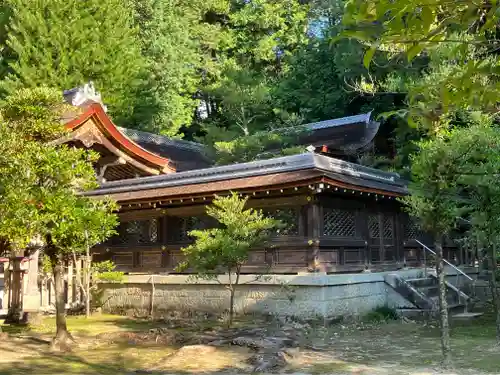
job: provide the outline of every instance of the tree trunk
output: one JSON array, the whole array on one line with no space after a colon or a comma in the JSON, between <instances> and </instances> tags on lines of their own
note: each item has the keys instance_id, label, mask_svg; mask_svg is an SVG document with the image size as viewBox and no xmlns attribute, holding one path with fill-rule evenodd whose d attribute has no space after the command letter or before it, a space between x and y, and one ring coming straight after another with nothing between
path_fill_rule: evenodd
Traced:
<instances>
[{"instance_id":1,"label":"tree trunk","mask_svg":"<svg viewBox=\"0 0 500 375\"><path fill-rule=\"evenodd\" d=\"M76 264L81 261L77 259L75 252L73 252L73 260L75 264L77 270L76 280L78 285L78 288L83 296L85 301L85 305L86 317L89 318L90 316L90 305L89 286L88 279L87 274L88 276L87 257L85 260L83 275L80 269ZM82 275L84 280L82 282Z\"/></svg>"},{"instance_id":2,"label":"tree trunk","mask_svg":"<svg viewBox=\"0 0 500 375\"><path fill-rule=\"evenodd\" d=\"M229 316L228 327L231 327L232 324L234 319L234 300L236 288L239 282L241 267L241 265L237 265L239 266L236 266L236 278L233 284L232 279L232 270L233 269L229 268L228 280L229 278L229 286L228 286L230 293L230 303Z\"/></svg>"},{"instance_id":3,"label":"tree trunk","mask_svg":"<svg viewBox=\"0 0 500 375\"><path fill-rule=\"evenodd\" d=\"M490 282L489 282L496 319L496 335L497 345L500 344L500 295L498 289L496 277L496 270L497 266L496 263L496 246L494 245L490 247L489 264L489 268L491 272Z\"/></svg>"},{"instance_id":4,"label":"tree trunk","mask_svg":"<svg viewBox=\"0 0 500 375\"><path fill-rule=\"evenodd\" d=\"M235 289L233 285L230 285L229 289L230 291L230 307L229 314L228 327L231 327L233 322L234 316L234 301Z\"/></svg>"},{"instance_id":5,"label":"tree trunk","mask_svg":"<svg viewBox=\"0 0 500 375\"><path fill-rule=\"evenodd\" d=\"M86 318L90 317L91 313L90 306L91 295L90 291L91 273L91 256L90 258L88 247L87 250L85 262L85 296Z\"/></svg>"},{"instance_id":6,"label":"tree trunk","mask_svg":"<svg viewBox=\"0 0 500 375\"><path fill-rule=\"evenodd\" d=\"M449 369L452 365L450 342L449 324L448 313L448 309L446 297L446 289L444 268L443 255L443 250L441 241L435 241L436 259L436 271L438 280L439 296L439 313L441 333L441 343L443 359L443 366Z\"/></svg>"},{"instance_id":7,"label":"tree trunk","mask_svg":"<svg viewBox=\"0 0 500 375\"><path fill-rule=\"evenodd\" d=\"M56 314L56 334L52 342L51 347L54 350L59 350L66 351L71 349L70 346L74 342L73 338L67 329L65 305L64 286L64 272L63 257L58 253L58 249L56 249L49 234L46 239L46 254L49 258L51 263L53 273Z\"/></svg>"}]
</instances>

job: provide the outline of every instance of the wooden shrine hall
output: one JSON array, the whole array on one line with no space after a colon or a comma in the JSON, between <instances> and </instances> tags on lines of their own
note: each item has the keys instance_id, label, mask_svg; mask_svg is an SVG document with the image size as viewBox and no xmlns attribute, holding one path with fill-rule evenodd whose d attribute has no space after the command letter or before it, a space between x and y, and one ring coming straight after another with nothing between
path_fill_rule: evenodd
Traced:
<instances>
[{"instance_id":1,"label":"wooden shrine hall","mask_svg":"<svg viewBox=\"0 0 500 375\"><path fill-rule=\"evenodd\" d=\"M405 183L397 174L385 172L350 162L352 155L370 147L379 129L379 123L372 120L370 113L304 125L309 131L299 140L304 147L304 154L223 166L214 166L203 145L115 126L107 114L99 96L91 85L64 92L66 101L83 109L83 113L66 120L66 125L72 132L62 142L79 147L92 148L102 156L95 167L100 180L100 187L88 194L96 197L108 195L120 204L118 235L94 248L94 261L112 259L120 270L129 273L173 273L182 256L181 248L190 243L189 231L215 225L205 213L205 207L217 195L229 194L232 190L249 197L249 204L287 223L286 229L276 232L271 247L253 250L244 270L247 274L271 267L272 273L325 272L355 272L380 269L395 269L421 265L422 251L414 240L419 234L417 228L402 210L397 198L407 194ZM446 245L446 258L459 263L463 258L451 242Z\"/></svg>"}]
</instances>

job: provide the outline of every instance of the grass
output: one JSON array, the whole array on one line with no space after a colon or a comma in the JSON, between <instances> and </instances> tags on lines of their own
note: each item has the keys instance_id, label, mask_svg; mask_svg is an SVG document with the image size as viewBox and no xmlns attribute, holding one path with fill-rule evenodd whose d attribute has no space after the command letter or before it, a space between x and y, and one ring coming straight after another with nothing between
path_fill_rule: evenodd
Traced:
<instances>
[{"instance_id":1,"label":"grass","mask_svg":"<svg viewBox=\"0 0 500 375\"><path fill-rule=\"evenodd\" d=\"M234 367L235 363L243 363L248 355L248 350L220 350L204 355L194 352L195 358L183 355L176 355L178 347L147 342L127 342L125 334L125 340L106 341L113 333L148 332L151 328L166 327L165 323L142 320L112 315L96 315L88 318L80 316L69 316L67 320L68 328L79 344L70 354L60 354L49 352L48 342L55 332L55 318L45 318L42 324L35 326L13 326L0 324L3 331L9 334L9 339L4 341L0 340L0 375L23 375L36 369L36 374L60 374L113 375L128 374L135 369L148 370L151 374L168 372L183 373L198 373L200 369L210 372L215 372L225 368ZM211 328L219 323L203 322L192 328L202 330Z\"/></svg>"},{"instance_id":2,"label":"grass","mask_svg":"<svg viewBox=\"0 0 500 375\"><path fill-rule=\"evenodd\" d=\"M9 338L0 342L0 375L18 375L30 373L35 369L37 374L59 374L114 375L129 374L135 369L148 370L151 374L168 373L183 374L204 373L214 375L229 369L241 375L249 370L243 364L249 353L239 348L231 347L218 349L214 352L202 353L197 350L180 355L176 347L148 342L106 341L106 335L118 332L145 331L163 325L149 321L109 315L95 316L89 318L72 316L68 318L68 327L81 344L70 354L56 354L49 352L47 343L32 338L50 339L54 332L55 322L53 318L46 318L39 327L20 327L2 326L3 330L9 333ZM327 353L306 352L298 359L294 359L288 371L300 371L311 375L356 373L363 374L415 374L423 368L434 368L440 361L439 329L435 323L425 324L403 324L396 320L387 323L351 326L338 324L321 330L322 334L311 339L327 344ZM500 373L500 350L495 344L495 333L493 315L488 313L484 317L471 321L452 321L451 335L454 361L457 369L472 369L470 374L487 374ZM194 329L212 328L221 323L205 322ZM249 323L242 320L237 324L244 325Z\"/></svg>"},{"instance_id":3,"label":"grass","mask_svg":"<svg viewBox=\"0 0 500 375\"><path fill-rule=\"evenodd\" d=\"M372 365L379 363L398 363L404 367L411 368L439 366L441 360L440 335L437 322L425 324L405 324L398 322L389 322L389 323L339 332L331 332L327 333L336 337L331 346L333 350L342 353L340 359L353 363ZM451 344L454 363L457 368L478 370L487 373L499 373L500 367L500 348L496 345L495 338L494 317L490 314L475 320L467 321L451 321ZM345 350L346 346L350 350Z\"/></svg>"},{"instance_id":4,"label":"grass","mask_svg":"<svg viewBox=\"0 0 500 375\"><path fill-rule=\"evenodd\" d=\"M161 326L163 324L145 320L131 319L124 316L110 315L103 314L101 315L94 315L88 318L84 316L71 316L67 318L67 322L68 328L73 334L85 336L93 336L104 333L122 331L134 331L145 330ZM44 318L43 324L31 328L31 331L41 333L50 334L54 333L55 325L55 317Z\"/></svg>"}]
</instances>

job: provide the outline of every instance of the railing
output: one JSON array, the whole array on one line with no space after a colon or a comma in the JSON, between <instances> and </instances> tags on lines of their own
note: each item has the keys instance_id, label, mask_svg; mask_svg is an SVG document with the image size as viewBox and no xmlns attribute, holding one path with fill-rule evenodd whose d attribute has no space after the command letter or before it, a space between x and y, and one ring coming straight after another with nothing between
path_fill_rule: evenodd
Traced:
<instances>
[{"instance_id":1,"label":"railing","mask_svg":"<svg viewBox=\"0 0 500 375\"><path fill-rule=\"evenodd\" d=\"M456 281L455 288L451 288L456 292L460 302L461 297L465 299L465 309L467 312L467 299L471 296L468 296L460 290L458 281L460 274L470 281L472 281L472 290L475 291L475 280L460 269L456 266L451 263L446 259L442 258L443 262L450 266L456 271L457 271L456 276ZM424 259L424 274L427 278L427 266L426 253L427 251L436 256L438 255L434 251L424 244L418 240L414 240L424 249L423 255Z\"/></svg>"},{"instance_id":2,"label":"railing","mask_svg":"<svg viewBox=\"0 0 500 375\"><path fill-rule=\"evenodd\" d=\"M471 281L475 280L472 278L464 272L454 265L447 260L443 258L443 262L450 266L459 273L461 274ZM437 255L434 251L424 244L418 240L415 240L418 244L422 246L426 251L428 251L434 255ZM425 267L424 271L425 273L427 268L426 257L426 252L424 251L424 263Z\"/></svg>"}]
</instances>

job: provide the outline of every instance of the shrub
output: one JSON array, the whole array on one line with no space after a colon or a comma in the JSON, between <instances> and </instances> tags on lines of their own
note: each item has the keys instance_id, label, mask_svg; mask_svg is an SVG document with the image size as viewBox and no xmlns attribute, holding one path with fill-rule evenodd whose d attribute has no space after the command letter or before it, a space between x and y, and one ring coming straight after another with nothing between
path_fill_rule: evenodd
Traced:
<instances>
[{"instance_id":1,"label":"shrub","mask_svg":"<svg viewBox=\"0 0 500 375\"><path fill-rule=\"evenodd\" d=\"M395 309L385 305L376 308L372 311L366 314L363 320L367 321L368 322L386 322L392 320L397 320L399 317Z\"/></svg>"}]
</instances>

